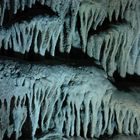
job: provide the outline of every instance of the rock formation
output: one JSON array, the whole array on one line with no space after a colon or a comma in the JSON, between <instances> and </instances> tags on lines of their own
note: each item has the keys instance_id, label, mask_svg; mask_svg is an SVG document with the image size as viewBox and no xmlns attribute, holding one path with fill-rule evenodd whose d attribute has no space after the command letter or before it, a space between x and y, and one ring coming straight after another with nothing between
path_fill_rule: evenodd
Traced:
<instances>
[{"instance_id":1,"label":"rock formation","mask_svg":"<svg viewBox=\"0 0 140 140\"><path fill-rule=\"evenodd\" d=\"M0 67L0 140L27 139L37 140L56 139L74 139L74 137L85 138L100 138L106 135L111 137L116 134L133 135L130 139L132 138L136 139L135 135L139 136L140 132L140 83L135 83L139 86L132 86L122 89L116 86L114 75L117 73L122 79L130 75L136 75L139 79L140 71L140 0L0 0L0 50L1 54ZM74 65L70 65L66 58L73 54L70 60L75 56ZM45 63L40 60L38 64L35 60L39 57L45 59ZM23 59L28 55L28 59L24 62L18 59ZM123 140L125 136L116 136L114 139L118 137ZM33 55L34 62L29 62ZM81 58L78 52L82 53L83 58ZM64 54L63 63L60 59ZM80 62L80 67L77 63L78 59ZM54 59L58 62L52 63ZM108 79L114 79L113 82ZM14 57L18 60L13 60Z\"/></svg>"}]
</instances>

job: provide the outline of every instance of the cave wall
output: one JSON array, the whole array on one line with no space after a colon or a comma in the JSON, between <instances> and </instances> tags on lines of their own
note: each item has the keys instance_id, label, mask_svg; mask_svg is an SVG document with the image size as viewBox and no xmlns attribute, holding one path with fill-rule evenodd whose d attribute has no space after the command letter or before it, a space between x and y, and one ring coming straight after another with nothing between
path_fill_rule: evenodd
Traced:
<instances>
[{"instance_id":1,"label":"cave wall","mask_svg":"<svg viewBox=\"0 0 140 140\"><path fill-rule=\"evenodd\" d=\"M35 140L58 139L65 139L75 137L86 138L109 139L118 134L131 135L133 137L117 136L113 139L137 139L140 133L139 99L140 85L140 18L140 0L59 0L1 0L0 3L0 93L0 140L15 139L31 139Z\"/></svg>"}]
</instances>

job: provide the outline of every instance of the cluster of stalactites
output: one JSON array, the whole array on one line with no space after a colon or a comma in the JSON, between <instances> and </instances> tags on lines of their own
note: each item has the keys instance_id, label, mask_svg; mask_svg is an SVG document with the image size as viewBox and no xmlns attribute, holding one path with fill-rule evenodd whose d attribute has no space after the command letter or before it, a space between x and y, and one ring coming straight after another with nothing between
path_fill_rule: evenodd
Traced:
<instances>
[{"instance_id":1,"label":"cluster of stalactites","mask_svg":"<svg viewBox=\"0 0 140 140\"><path fill-rule=\"evenodd\" d=\"M31 50L44 56L47 52L54 56L56 48L59 48L60 52L65 52L70 53L72 46L80 49L91 57L97 60L102 66L109 76L112 76L117 69L122 77L125 77L126 73L133 74L140 74L140 70L139 66L140 62L139 57L140 54L139 49L139 25L140 21L139 10L140 2L137 0L122 0L114 1L116 0L99 1L101 2L88 0L84 1L68 0L67 2L62 0L57 1L49 0L44 1L38 0L42 5L46 5L50 7L54 12L59 13L58 16L46 17L36 17L30 21L25 21L21 23L15 23L11 28L7 29L2 29L0 32L0 48L2 47L7 50L8 48L12 48L15 52L19 52L23 54ZM5 9L13 9L15 14L17 13L17 9L21 9L24 10L25 6L31 7L37 1L33 0L21 1L17 0L13 1L13 3L8 0L3 0L1 3L1 22L3 21L4 13ZM110 23L107 30L96 32L104 23L105 19L109 19ZM115 16L116 23L111 23ZM121 19L120 23L116 22ZM71 12L68 11L71 10Z\"/></svg>"},{"instance_id":2,"label":"cluster of stalactites","mask_svg":"<svg viewBox=\"0 0 140 140\"><path fill-rule=\"evenodd\" d=\"M117 20L120 14L121 16L121 18L127 18L125 19L133 23L133 27L135 27L136 23L135 19L138 18L137 15L139 12L139 0L117 0L119 1L114 0L110 0L102 1L104 0L99 1L95 0L96 1L90 0L56 0L58 1L52 0L12 0L14 1L8 0L1 0L0 5L0 22L2 26L4 15L6 10L10 10L15 15L20 8L23 12L26 7L32 8L33 5L37 2L41 3L40 4L49 6L53 11L57 13L61 16L64 17L68 12L69 14L69 10L73 10L79 8L79 5L87 3L91 4L90 5L89 7L86 7L85 12L91 6L92 6L94 10L95 7L93 6L96 5L97 6L98 4L102 6L102 10L104 11L104 9L105 9L109 17L110 21L112 21L112 17L114 13ZM134 20L131 19L134 18ZM102 18L101 15L100 17ZM99 10L98 12L100 12ZM75 16L74 14L73 16ZM132 10L134 11L131 11Z\"/></svg>"},{"instance_id":3,"label":"cluster of stalactites","mask_svg":"<svg viewBox=\"0 0 140 140\"><path fill-rule=\"evenodd\" d=\"M72 68L64 66L50 66L32 65L28 65L20 63L9 61L1 61L0 67L1 65L0 74L1 77L0 82L1 87L0 102L0 118L1 122L0 133L0 137L2 140L5 134L9 139L14 132L17 140L22 134L24 127L29 128L28 133L31 132L30 136L34 139L36 135L38 129L43 133L49 133L51 129L52 131L55 130L58 134L70 136L70 129L74 128L72 135L77 131L79 133L81 128L79 128L79 122L80 124L78 117L78 128L75 128L74 121L76 119L74 115L77 112L73 111L69 111L74 108L74 104L78 110L82 103L83 108L92 98L93 105L96 103L95 113L99 107L104 96L109 89L111 91L109 95L111 95L113 87L110 83L106 80L105 75L102 71L99 71L95 68ZM69 112L73 120L74 118L73 123L65 118ZM85 121L83 125L87 126L87 119L86 112L83 110ZM97 86L97 81L101 83L103 91L100 88L100 86ZM66 127L64 121L68 121L68 125ZM87 132L87 127L85 127L85 135ZM81 99L80 105L77 100ZM83 92L80 91L82 86ZM68 129L67 132L63 129ZM18 76L20 72L20 77Z\"/></svg>"},{"instance_id":4,"label":"cluster of stalactites","mask_svg":"<svg viewBox=\"0 0 140 140\"><path fill-rule=\"evenodd\" d=\"M105 134L112 135L116 131L127 135L132 134L140 135L140 111L139 102L140 98L139 93L139 89L135 90L130 90L127 92L116 90L109 82L103 72L98 70L93 67L82 68L72 68L64 66L47 66L33 65L19 64L14 62L5 61L4 67L0 72L1 78L0 82L1 86L0 105L0 116L1 122L0 137L2 140L5 134L8 138L15 132L17 140L23 134L21 133L27 131L24 129L31 128L27 130L32 139L35 139L37 131L38 130L43 133L50 135L57 134L63 136L99 137ZM20 74L20 77L17 77L16 75L17 69Z\"/></svg>"},{"instance_id":5,"label":"cluster of stalactites","mask_svg":"<svg viewBox=\"0 0 140 140\"><path fill-rule=\"evenodd\" d=\"M49 7L61 17L65 17L65 16L69 11L70 10L76 10L78 6L79 5L81 0L56 0L58 1L54 0L11 0L13 1L9 0L1 0L0 5L0 23L2 26L3 22L6 9L7 10L8 10L13 14L17 14L17 13L19 9L23 11L24 11L26 7L32 8L33 5L37 2L43 5L47 5Z\"/></svg>"}]
</instances>

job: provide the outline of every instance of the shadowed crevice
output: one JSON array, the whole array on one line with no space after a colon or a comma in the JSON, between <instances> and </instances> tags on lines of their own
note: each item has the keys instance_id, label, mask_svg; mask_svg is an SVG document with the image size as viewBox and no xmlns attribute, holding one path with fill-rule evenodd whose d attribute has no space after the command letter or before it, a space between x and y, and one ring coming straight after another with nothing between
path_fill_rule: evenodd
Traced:
<instances>
[{"instance_id":1,"label":"shadowed crevice","mask_svg":"<svg viewBox=\"0 0 140 140\"><path fill-rule=\"evenodd\" d=\"M33 6L32 4L32 8L30 8L26 6L24 10L21 9L21 6L20 8L15 15L12 10L10 10L6 9L4 17L4 19L2 29L3 27L6 28L10 28L13 24L18 23L20 23L24 21L29 21L35 17L38 16L54 16L54 15L56 16L57 14L51 10L52 9L45 5L42 5L38 2L36 2Z\"/></svg>"}]
</instances>

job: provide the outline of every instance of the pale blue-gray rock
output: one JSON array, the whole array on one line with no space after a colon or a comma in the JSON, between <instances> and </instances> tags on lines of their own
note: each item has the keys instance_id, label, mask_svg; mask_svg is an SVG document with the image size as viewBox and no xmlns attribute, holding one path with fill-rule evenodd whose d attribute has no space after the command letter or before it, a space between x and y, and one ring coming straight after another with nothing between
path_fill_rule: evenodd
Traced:
<instances>
[{"instance_id":1,"label":"pale blue-gray rock","mask_svg":"<svg viewBox=\"0 0 140 140\"><path fill-rule=\"evenodd\" d=\"M18 140L22 139L43 140L80 140L101 139L120 140L139 139L140 131L140 80L135 82L129 87L119 87L119 82L125 78L127 83L127 77L136 76L139 80L140 70L140 0L1 0L0 3L0 91L0 140ZM19 58L27 61L26 62L18 61ZM117 82L116 77L119 79L119 75L121 80ZM11 60L11 56L16 59Z\"/></svg>"}]
</instances>

